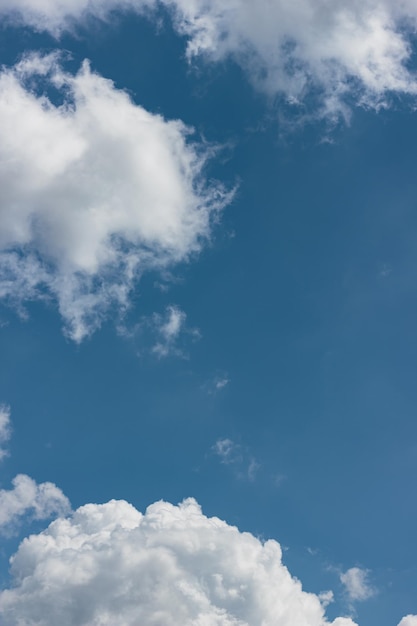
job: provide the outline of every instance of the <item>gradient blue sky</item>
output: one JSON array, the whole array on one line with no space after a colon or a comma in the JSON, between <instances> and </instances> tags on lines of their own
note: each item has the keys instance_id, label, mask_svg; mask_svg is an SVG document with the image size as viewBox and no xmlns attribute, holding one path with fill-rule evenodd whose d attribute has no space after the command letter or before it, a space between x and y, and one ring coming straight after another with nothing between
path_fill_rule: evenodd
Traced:
<instances>
[{"instance_id":1,"label":"gradient blue sky","mask_svg":"<svg viewBox=\"0 0 417 626\"><path fill-rule=\"evenodd\" d=\"M394 626L407 614L416 613L417 563L416 519L417 437L417 323L417 177L417 128L412 95L393 94L388 107L377 110L352 104L350 122L316 119L312 95L305 101L302 115L279 97L269 98L251 85L244 68L227 56L219 62L197 59L190 65L185 57L186 37L177 35L164 11L158 21L130 14L104 23L92 19L58 39L27 26L3 26L0 43L0 63L11 67L25 51L63 49L71 55L63 65L75 72L84 58L90 59L93 71L105 76L147 110L195 127L198 137L221 147L206 169L206 177L237 190L212 229L211 241L197 254L170 266L168 275L152 268L135 285L122 327L116 312L110 310L101 327L79 344L64 335L56 301L26 303L27 319L22 319L9 299L3 299L0 310L0 401L10 406L13 431L9 456L2 464L1 487L8 490L15 474L26 473L38 482L52 481L66 494L73 507L124 498L140 510L161 498L175 504L192 495L208 516L214 515L259 537L277 539L285 549L283 561L309 592L332 589L336 600L326 609L329 619L349 614L362 626ZM366 570L374 595L363 601L350 600L339 576L353 566ZM154 351L163 321L170 311L183 311L187 319L162 356ZM7 560L24 535L47 526L27 523L17 534L3 538L1 573L3 589L9 585ZM311 106L311 121L299 120Z\"/></svg>"}]
</instances>

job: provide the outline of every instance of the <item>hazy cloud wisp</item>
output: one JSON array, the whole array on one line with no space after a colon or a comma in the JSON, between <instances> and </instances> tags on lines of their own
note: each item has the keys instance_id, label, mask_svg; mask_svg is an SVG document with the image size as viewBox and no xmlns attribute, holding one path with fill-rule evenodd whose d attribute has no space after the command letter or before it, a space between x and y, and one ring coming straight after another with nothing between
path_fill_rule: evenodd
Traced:
<instances>
[{"instance_id":1,"label":"hazy cloud wisp","mask_svg":"<svg viewBox=\"0 0 417 626\"><path fill-rule=\"evenodd\" d=\"M172 353L176 354L181 353L176 346L179 336L184 329L186 321L186 313L177 306L171 305L165 310L165 315L155 314L152 319L155 330L158 336L158 338L152 349L153 353L160 358L165 357Z\"/></svg>"},{"instance_id":2,"label":"hazy cloud wisp","mask_svg":"<svg viewBox=\"0 0 417 626\"><path fill-rule=\"evenodd\" d=\"M211 448L213 453L219 458L221 463L232 467L236 476L241 479L246 479L252 482L255 480L257 473L261 466L246 447L236 443L228 438L219 438Z\"/></svg>"},{"instance_id":3,"label":"hazy cloud wisp","mask_svg":"<svg viewBox=\"0 0 417 626\"><path fill-rule=\"evenodd\" d=\"M10 439L11 435L10 410L8 406L4 405L0 405L0 461L4 459L8 455L8 451L6 446Z\"/></svg>"}]
</instances>

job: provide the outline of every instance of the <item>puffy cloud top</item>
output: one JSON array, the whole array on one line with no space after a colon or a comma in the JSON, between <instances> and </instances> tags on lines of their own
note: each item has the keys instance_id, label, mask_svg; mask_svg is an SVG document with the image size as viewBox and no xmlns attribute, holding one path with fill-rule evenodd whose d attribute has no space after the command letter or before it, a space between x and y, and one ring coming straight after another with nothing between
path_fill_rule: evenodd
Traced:
<instances>
[{"instance_id":1,"label":"puffy cloud top","mask_svg":"<svg viewBox=\"0 0 417 626\"><path fill-rule=\"evenodd\" d=\"M0 74L0 183L2 191L0 203L0 295L18 302L51 294L56 298L70 336L78 341L94 330L110 306L125 307L135 278L148 268L159 268L188 258L210 234L211 215L230 198L220 186L206 186L201 175L208 152L189 141L191 131L181 121L168 121L134 104L126 93L115 88L112 82L92 72L86 61L76 76L64 72L55 53L47 56L34 55L27 57L13 68L3 69Z\"/></svg>"},{"instance_id":2,"label":"puffy cloud top","mask_svg":"<svg viewBox=\"0 0 417 626\"><path fill-rule=\"evenodd\" d=\"M48 482L37 484L33 479L28 476L23 474L19 474L12 480L13 488L10 490L0 489L0 533L13 534L21 521L27 517L38 520L44 520L49 518L67 514L71 509L69 501L63 493L55 484Z\"/></svg>"},{"instance_id":3,"label":"puffy cloud top","mask_svg":"<svg viewBox=\"0 0 417 626\"><path fill-rule=\"evenodd\" d=\"M12 561L13 587L0 593L0 615L5 626L48 626L81 624L91 626L258 626L321 626L327 625L322 604L317 596L303 591L300 582L292 577L282 563L280 545L274 541L262 542L249 533L244 533L220 520L204 516L195 500L189 498L177 507L162 501L149 506L144 516L125 501L112 501L103 505L89 504L77 510L72 518L55 520L44 533L24 539ZM336 618L332 626L355 626L350 618Z\"/></svg>"},{"instance_id":4,"label":"puffy cloud top","mask_svg":"<svg viewBox=\"0 0 417 626\"><path fill-rule=\"evenodd\" d=\"M398 625L399 626L417 626L417 615L407 615L402 619Z\"/></svg>"}]
</instances>

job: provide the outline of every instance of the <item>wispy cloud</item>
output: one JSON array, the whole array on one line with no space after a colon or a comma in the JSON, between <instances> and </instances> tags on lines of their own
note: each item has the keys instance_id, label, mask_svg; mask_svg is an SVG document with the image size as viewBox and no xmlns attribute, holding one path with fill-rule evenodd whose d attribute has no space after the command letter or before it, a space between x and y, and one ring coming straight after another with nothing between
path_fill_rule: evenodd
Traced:
<instances>
[{"instance_id":1,"label":"wispy cloud","mask_svg":"<svg viewBox=\"0 0 417 626\"><path fill-rule=\"evenodd\" d=\"M187 335L195 340L200 339L201 335L198 329L188 327L186 323L187 317L185 312L175 305L169 305L166 309L163 315L155 313L151 319L151 324L153 331L156 335L156 340L151 350L153 354L160 358L171 356L184 356L184 352L179 342L181 337Z\"/></svg>"},{"instance_id":2,"label":"wispy cloud","mask_svg":"<svg viewBox=\"0 0 417 626\"><path fill-rule=\"evenodd\" d=\"M369 583L369 570L357 567L349 568L346 572L340 574L340 580L345 589L350 603L364 601L372 597L377 593L375 588Z\"/></svg>"},{"instance_id":3,"label":"wispy cloud","mask_svg":"<svg viewBox=\"0 0 417 626\"><path fill-rule=\"evenodd\" d=\"M155 344L151 350L159 357L165 357L174 352L178 351L176 344L181 332L183 331L186 321L186 314L179 307L171 305L167 307L164 317L158 314L154 314L153 320L159 339Z\"/></svg>"},{"instance_id":4,"label":"wispy cloud","mask_svg":"<svg viewBox=\"0 0 417 626\"><path fill-rule=\"evenodd\" d=\"M138 322L130 324L123 320L117 327L118 334L130 340L136 339L139 343L138 356L152 355L159 359L170 357L188 358L187 346L201 339L201 334L198 328L190 326L187 322L187 314L177 305L169 304L162 313L156 311L151 315L141 317Z\"/></svg>"},{"instance_id":5,"label":"wispy cloud","mask_svg":"<svg viewBox=\"0 0 417 626\"><path fill-rule=\"evenodd\" d=\"M227 388L230 384L230 379L229 375L225 372L221 372L209 378L201 385L201 389L210 395L215 395L221 392Z\"/></svg>"},{"instance_id":6,"label":"wispy cloud","mask_svg":"<svg viewBox=\"0 0 417 626\"><path fill-rule=\"evenodd\" d=\"M222 464L231 466L237 477L246 479L252 482L256 479L257 473L261 466L259 462L251 455L248 449L228 438L219 438L212 447L212 451L220 460Z\"/></svg>"},{"instance_id":7,"label":"wispy cloud","mask_svg":"<svg viewBox=\"0 0 417 626\"><path fill-rule=\"evenodd\" d=\"M216 390L220 390L226 387L230 383L230 379L229 378L225 376L226 377L216 378L214 382L214 386Z\"/></svg>"},{"instance_id":8,"label":"wispy cloud","mask_svg":"<svg viewBox=\"0 0 417 626\"><path fill-rule=\"evenodd\" d=\"M225 438L223 439L218 439L212 448L213 452L219 457L222 463L227 464L241 462L242 459L240 450L240 446L236 444L230 439Z\"/></svg>"},{"instance_id":9,"label":"wispy cloud","mask_svg":"<svg viewBox=\"0 0 417 626\"><path fill-rule=\"evenodd\" d=\"M0 461L9 455L6 446L10 440L11 434L10 409L7 405L0 405Z\"/></svg>"}]
</instances>

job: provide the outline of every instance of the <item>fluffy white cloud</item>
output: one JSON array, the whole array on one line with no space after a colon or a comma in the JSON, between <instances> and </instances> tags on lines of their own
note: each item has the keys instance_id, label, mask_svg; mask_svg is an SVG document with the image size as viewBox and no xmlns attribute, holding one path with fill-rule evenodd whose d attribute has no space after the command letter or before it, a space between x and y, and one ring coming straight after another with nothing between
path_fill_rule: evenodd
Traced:
<instances>
[{"instance_id":1,"label":"fluffy white cloud","mask_svg":"<svg viewBox=\"0 0 417 626\"><path fill-rule=\"evenodd\" d=\"M68 500L64 495L61 490L52 483L48 482L37 484L33 479L26 475L19 474L12 481L13 489L9 490L0 489L0 531L7 532L13 531L22 518L28 516L32 519L41 520L47 519L54 516L67 514L70 510L70 505Z\"/></svg>"},{"instance_id":2,"label":"fluffy white cloud","mask_svg":"<svg viewBox=\"0 0 417 626\"><path fill-rule=\"evenodd\" d=\"M345 588L349 598L352 601L364 601L376 594L375 589L370 584L368 579L370 571L356 567L352 567L340 575L340 579Z\"/></svg>"},{"instance_id":3,"label":"fluffy white cloud","mask_svg":"<svg viewBox=\"0 0 417 626\"><path fill-rule=\"evenodd\" d=\"M386 105L389 92L415 95L417 91L416 77L407 67L411 54L410 36L417 24L417 5L414 0L283 0L213 0L87 0L2 0L0 12L40 29L48 29L54 34L91 14L104 20L112 10L132 10L140 12L164 5L172 12L177 30L188 38L188 53L190 57L202 54L213 60L220 60L230 56L245 68L256 86L273 97L282 93L290 102L302 102L307 94L317 96L322 115L348 115L346 100L353 98L356 102L371 106Z\"/></svg>"},{"instance_id":4,"label":"fluffy white cloud","mask_svg":"<svg viewBox=\"0 0 417 626\"><path fill-rule=\"evenodd\" d=\"M399 626L417 626L417 615L407 615L402 619L398 625Z\"/></svg>"},{"instance_id":5,"label":"fluffy white cloud","mask_svg":"<svg viewBox=\"0 0 417 626\"><path fill-rule=\"evenodd\" d=\"M0 461L8 455L8 450L4 447L8 442L11 436L10 413L10 408L4 405L0 405Z\"/></svg>"},{"instance_id":6,"label":"fluffy white cloud","mask_svg":"<svg viewBox=\"0 0 417 626\"><path fill-rule=\"evenodd\" d=\"M293 578L282 563L280 545L274 541L261 542L249 533L243 533L216 518L205 518L195 500L189 499L177 507L162 501L149 507L144 516L124 501L112 501L103 505L89 504L77 510L71 518L54 521L47 530L24 540L12 560L13 587L0 593L0 615L5 626L49 626L79 624L87 626L254 626L261 623L265 626L324 626L327 622L322 604L316 595L304 592L299 581ZM350 618L336 618L332 626L354 626Z\"/></svg>"},{"instance_id":7,"label":"fluffy white cloud","mask_svg":"<svg viewBox=\"0 0 417 626\"><path fill-rule=\"evenodd\" d=\"M201 247L203 240L209 236L212 215L231 198L220 186L206 186L201 173L210 150L189 142L191 132L181 121L168 121L135 105L126 93L115 88L112 82L92 72L86 61L76 76L63 72L56 54L46 56L31 55L13 67L0 72L0 296L20 305L26 300L49 297L56 298L69 336L78 341L93 331L112 307L122 310L128 306L130 290L140 274L150 268L163 268L187 258Z\"/></svg>"},{"instance_id":8,"label":"fluffy white cloud","mask_svg":"<svg viewBox=\"0 0 417 626\"><path fill-rule=\"evenodd\" d=\"M231 56L246 69L255 85L271 96L282 94L291 102L300 103L306 95L319 94L323 114L338 115L347 113L344 96L353 97L357 102L372 106L384 105L388 91L415 95L417 91L416 77L407 70L407 63L411 55L411 47L407 38L407 26L411 31L417 23L417 5L412 2L392 0L282 0L261 0L255 4L250 0L234 0L226 3L221 0L168 0L175 7L177 28L190 38L188 52L190 56L203 53L216 60Z\"/></svg>"}]
</instances>

